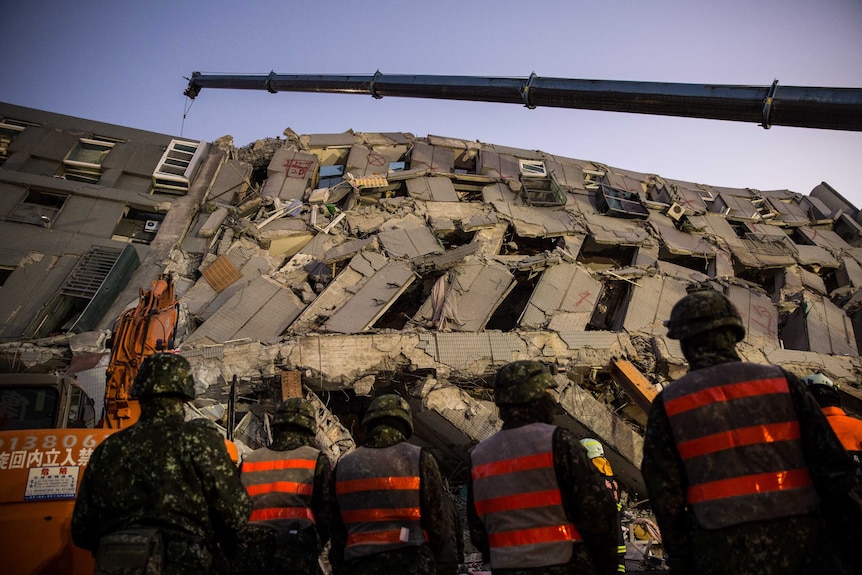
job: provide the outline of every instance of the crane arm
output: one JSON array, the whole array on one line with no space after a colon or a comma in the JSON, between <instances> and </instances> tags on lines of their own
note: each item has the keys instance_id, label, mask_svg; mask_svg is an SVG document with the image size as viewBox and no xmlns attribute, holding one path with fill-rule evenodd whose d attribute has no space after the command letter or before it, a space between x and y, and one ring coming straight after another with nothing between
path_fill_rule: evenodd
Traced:
<instances>
[{"instance_id":1,"label":"crane arm","mask_svg":"<svg viewBox=\"0 0 862 575\"><path fill-rule=\"evenodd\" d=\"M206 74L194 71L184 92L192 100L205 88L235 89L321 93L367 94L379 99L385 96L522 104L529 108L551 107L648 114L757 123L765 128L776 125L851 131L862 131L862 88L846 88L779 86L777 80L768 86L722 85L574 79L539 77L534 73L527 78L427 75L404 75L384 74L379 71L372 75L286 75L271 73L266 75Z\"/></svg>"}]
</instances>

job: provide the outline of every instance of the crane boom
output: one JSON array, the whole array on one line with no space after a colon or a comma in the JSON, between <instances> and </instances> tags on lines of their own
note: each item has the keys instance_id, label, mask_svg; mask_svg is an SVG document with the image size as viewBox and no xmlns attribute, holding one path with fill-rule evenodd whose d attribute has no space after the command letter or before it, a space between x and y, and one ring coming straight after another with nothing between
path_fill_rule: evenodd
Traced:
<instances>
[{"instance_id":1,"label":"crane boom","mask_svg":"<svg viewBox=\"0 0 862 575\"><path fill-rule=\"evenodd\" d=\"M527 78L464 76L383 74L378 71L372 75L285 75L272 73L264 75L206 74L194 71L183 94L193 99L205 88L237 89L323 93L368 94L378 99L388 96L522 104L529 108L552 107L649 114L758 123L766 129L774 125L852 131L862 131L862 88L846 88L779 86L777 79L769 86L724 85L571 79L531 76Z\"/></svg>"}]
</instances>

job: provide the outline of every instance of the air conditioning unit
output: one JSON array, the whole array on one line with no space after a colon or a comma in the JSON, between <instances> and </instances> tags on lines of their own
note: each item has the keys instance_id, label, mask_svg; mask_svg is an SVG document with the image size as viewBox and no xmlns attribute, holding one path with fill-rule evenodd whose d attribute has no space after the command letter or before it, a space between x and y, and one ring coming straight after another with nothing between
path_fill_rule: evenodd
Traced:
<instances>
[{"instance_id":1,"label":"air conditioning unit","mask_svg":"<svg viewBox=\"0 0 862 575\"><path fill-rule=\"evenodd\" d=\"M681 205L677 203L673 203L667 210L666 215L677 221L685 214L685 209Z\"/></svg>"},{"instance_id":2,"label":"air conditioning unit","mask_svg":"<svg viewBox=\"0 0 862 575\"><path fill-rule=\"evenodd\" d=\"M159 230L160 222L156 220L146 220L144 227L144 231L149 232L155 232Z\"/></svg>"}]
</instances>

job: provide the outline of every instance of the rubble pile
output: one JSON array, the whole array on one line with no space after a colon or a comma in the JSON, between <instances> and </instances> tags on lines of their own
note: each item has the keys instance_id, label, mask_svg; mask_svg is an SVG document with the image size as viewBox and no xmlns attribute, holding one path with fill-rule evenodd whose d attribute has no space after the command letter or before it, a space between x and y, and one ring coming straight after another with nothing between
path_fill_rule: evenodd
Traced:
<instances>
[{"instance_id":1,"label":"rubble pile","mask_svg":"<svg viewBox=\"0 0 862 575\"><path fill-rule=\"evenodd\" d=\"M192 363L202 390L198 408L223 424L233 377L239 380L235 437L248 449L266 442L269 416L282 398L302 393L316 400L324 425L320 435L333 460L356 443L362 413L372 395L393 388L409 399L416 415L416 441L435 450L454 491L466 477L469 448L492 434L500 425L493 404L493 374L500 365L518 359L541 359L558 371L559 424L600 440L633 502L645 492L639 472L641 438L650 396L687 370L680 348L662 326L675 302L693 285L709 286L726 294L741 312L748 334L739 349L744 360L779 364L798 374L821 371L842 385L850 411L860 411L858 335L862 335L862 237L858 211L824 182L807 195L791 191L728 188L678 180L535 151L438 136L417 137L407 133L355 133L298 135L289 129L281 136L234 149L229 135L214 143L224 156L204 198L163 268L176 276L183 320L177 348ZM1 345L0 354L25 362L68 361L77 335ZM648 387L639 398L610 374L612 365L625 359L646 378ZM78 372L81 379L100 366L86 365Z\"/></svg>"}]
</instances>

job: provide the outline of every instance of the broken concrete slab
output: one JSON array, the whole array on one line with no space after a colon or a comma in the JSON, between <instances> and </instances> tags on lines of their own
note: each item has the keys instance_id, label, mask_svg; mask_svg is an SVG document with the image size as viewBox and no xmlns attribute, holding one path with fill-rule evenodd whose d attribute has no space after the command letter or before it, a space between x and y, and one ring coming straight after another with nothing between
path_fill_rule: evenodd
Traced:
<instances>
[{"instance_id":1,"label":"broken concrete slab","mask_svg":"<svg viewBox=\"0 0 862 575\"><path fill-rule=\"evenodd\" d=\"M537 284L519 320L520 327L530 330L546 328L561 331L584 331L591 318L601 290L601 282L593 278L586 269L576 264L563 263L546 268ZM549 324L554 323L553 329Z\"/></svg>"},{"instance_id":2,"label":"broken concrete slab","mask_svg":"<svg viewBox=\"0 0 862 575\"><path fill-rule=\"evenodd\" d=\"M292 292L273 281L263 277L259 277L239 291L210 316L205 322L187 337L186 342L190 345L205 343L215 343L244 338L258 339L265 342L273 341L281 335L306 306Z\"/></svg>"},{"instance_id":3,"label":"broken concrete slab","mask_svg":"<svg viewBox=\"0 0 862 575\"><path fill-rule=\"evenodd\" d=\"M412 268L404 262L390 262L378 271L336 311L331 316L321 327L322 331L347 334L363 332L371 328L374 324L392 305L416 278Z\"/></svg>"}]
</instances>

